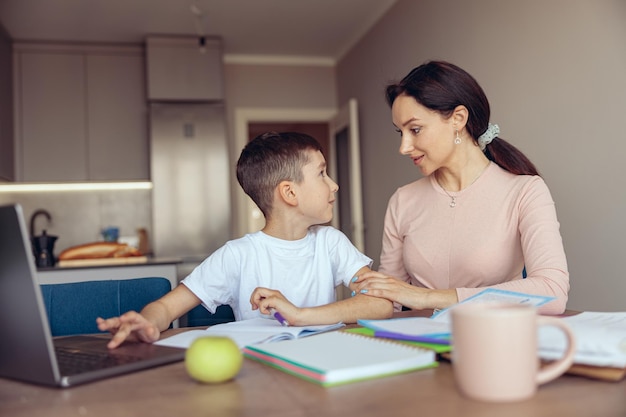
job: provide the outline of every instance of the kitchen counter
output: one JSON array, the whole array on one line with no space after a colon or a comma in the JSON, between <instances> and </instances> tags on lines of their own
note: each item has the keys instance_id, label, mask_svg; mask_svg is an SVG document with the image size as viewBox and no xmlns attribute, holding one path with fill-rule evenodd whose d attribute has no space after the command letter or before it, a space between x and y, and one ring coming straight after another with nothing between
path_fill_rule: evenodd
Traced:
<instances>
[{"instance_id":1,"label":"kitchen counter","mask_svg":"<svg viewBox=\"0 0 626 417\"><path fill-rule=\"evenodd\" d=\"M178 285L177 269L177 265L183 261L179 258L154 258L150 257L140 263L95 265L60 266L40 268L37 269L37 277L40 284L53 284L101 280L124 279L128 279L146 277L164 277L169 280L173 288Z\"/></svg>"},{"instance_id":2,"label":"kitchen counter","mask_svg":"<svg viewBox=\"0 0 626 417\"><path fill-rule=\"evenodd\" d=\"M88 265L90 264L81 265L63 266L58 264L53 267L38 267L36 271L40 272L51 271L80 269L113 267L126 266L137 266L178 264L184 261L180 258L175 258L171 257L167 258L151 257L139 257L138 262L133 261L134 256L127 258L110 258L113 259L127 259L132 261L128 263L115 263L107 264L103 262L98 264ZM100 262L100 259L96 260Z\"/></svg>"}]
</instances>

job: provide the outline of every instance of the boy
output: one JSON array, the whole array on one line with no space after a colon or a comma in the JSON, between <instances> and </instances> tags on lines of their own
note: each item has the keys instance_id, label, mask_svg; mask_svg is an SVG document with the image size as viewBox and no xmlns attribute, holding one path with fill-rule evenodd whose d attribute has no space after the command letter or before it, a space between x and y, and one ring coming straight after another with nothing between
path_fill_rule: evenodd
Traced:
<instances>
[{"instance_id":1,"label":"boy","mask_svg":"<svg viewBox=\"0 0 626 417\"><path fill-rule=\"evenodd\" d=\"M237 164L237 178L245 193L249 195L263 213L267 223L262 230L228 242L212 254L175 288L159 300L149 304L140 313L130 312L107 320L97 318L99 330L107 330L114 334L108 346L114 349L126 339L154 342L159 339L160 332L168 328L171 322L201 303L212 313L221 304L230 304L237 320L248 319L277 310L290 325L332 324L341 321L352 324L359 318L389 318L393 312L393 306L389 300L358 295L345 300L335 301L335 286L342 284L353 288L356 277L370 270L371 259L360 253L339 230L328 226L319 226L332 220L334 196L339 186L326 174L326 163L319 144L313 137L299 133L278 133L270 132L253 139L242 151Z\"/></svg>"}]
</instances>

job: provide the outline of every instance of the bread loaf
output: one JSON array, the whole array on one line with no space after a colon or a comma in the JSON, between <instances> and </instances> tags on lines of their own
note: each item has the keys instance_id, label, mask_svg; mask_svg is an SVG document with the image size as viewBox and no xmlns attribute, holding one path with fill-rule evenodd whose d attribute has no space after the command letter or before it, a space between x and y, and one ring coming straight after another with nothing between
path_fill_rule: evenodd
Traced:
<instances>
[{"instance_id":1,"label":"bread loaf","mask_svg":"<svg viewBox=\"0 0 626 417\"><path fill-rule=\"evenodd\" d=\"M74 246L66 249L61 252L58 257L59 260L89 259L102 258L112 258L138 256L142 255L140 251L133 247L126 244L113 242L95 242Z\"/></svg>"}]
</instances>

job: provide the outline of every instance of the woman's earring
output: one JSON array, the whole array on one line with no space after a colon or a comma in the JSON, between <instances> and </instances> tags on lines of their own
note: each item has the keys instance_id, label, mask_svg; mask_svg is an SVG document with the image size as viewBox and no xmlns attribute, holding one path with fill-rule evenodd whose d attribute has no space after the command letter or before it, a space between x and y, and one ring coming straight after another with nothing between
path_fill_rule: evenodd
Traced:
<instances>
[{"instance_id":1,"label":"woman's earring","mask_svg":"<svg viewBox=\"0 0 626 417\"><path fill-rule=\"evenodd\" d=\"M456 136L454 140L454 142L457 146L458 145L461 143L461 138L459 136L459 132L460 131L456 130Z\"/></svg>"}]
</instances>

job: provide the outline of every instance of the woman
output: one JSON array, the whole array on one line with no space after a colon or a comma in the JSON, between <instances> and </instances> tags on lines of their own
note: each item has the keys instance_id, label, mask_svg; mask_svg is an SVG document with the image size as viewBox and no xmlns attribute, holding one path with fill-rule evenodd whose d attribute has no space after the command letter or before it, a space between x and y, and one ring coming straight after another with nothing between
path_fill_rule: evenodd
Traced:
<instances>
[{"instance_id":1,"label":"woman","mask_svg":"<svg viewBox=\"0 0 626 417\"><path fill-rule=\"evenodd\" d=\"M494 288L557 297L540 308L541 313L558 314L565 310L569 288L569 274L553 200L546 185L531 162L516 148L499 137L499 127L489 123L490 107L484 92L473 77L459 67L446 62L432 61L415 68L401 82L387 86L386 97L392 111L392 119L401 138L400 153L409 157L425 177L398 189L390 199L385 218L382 250L378 272L369 272L359 279L357 291L371 296L391 299L399 310L400 305L413 309L441 309L463 300L487 288Z\"/></svg>"}]
</instances>

